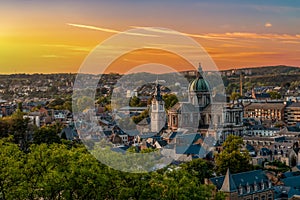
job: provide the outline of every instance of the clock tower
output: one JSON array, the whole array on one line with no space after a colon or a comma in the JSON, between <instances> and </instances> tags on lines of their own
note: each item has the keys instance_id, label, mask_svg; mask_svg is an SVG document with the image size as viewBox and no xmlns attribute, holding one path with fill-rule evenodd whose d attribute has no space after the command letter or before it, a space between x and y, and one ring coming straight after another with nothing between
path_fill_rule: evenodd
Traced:
<instances>
[{"instance_id":1,"label":"clock tower","mask_svg":"<svg viewBox=\"0 0 300 200\"><path fill-rule=\"evenodd\" d=\"M151 105L151 132L160 132L163 127L164 129L164 127L166 123L166 119L165 104L162 98L160 91L160 86L157 82L153 99Z\"/></svg>"}]
</instances>

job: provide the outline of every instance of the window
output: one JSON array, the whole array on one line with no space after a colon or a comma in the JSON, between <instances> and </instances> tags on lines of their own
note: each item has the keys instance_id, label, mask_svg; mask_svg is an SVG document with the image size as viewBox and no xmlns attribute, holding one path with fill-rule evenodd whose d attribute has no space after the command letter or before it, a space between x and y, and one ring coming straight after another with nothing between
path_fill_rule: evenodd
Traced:
<instances>
[{"instance_id":1,"label":"window","mask_svg":"<svg viewBox=\"0 0 300 200\"><path fill-rule=\"evenodd\" d=\"M273 199L273 195L272 194L268 194L268 200L272 200Z\"/></svg>"},{"instance_id":2,"label":"window","mask_svg":"<svg viewBox=\"0 0 300 200\"><path fill-rule=\"evenodd\" d=\"M176 118L177 117L173 116L173 125L176 125Z\"/></svg>"},{"instance_id":3,"label":"window","mask_svg":"<svg viewBox=\"0 0 300 200\"><path fill-rule=\"evenodd\" d=\"M243 189L241 185L239 188L239 193L240 195L243 194Z\"/></svg>"},{"instance_id":4,"label":"window","mask_svg":"<svg viewBox=\"0 0 300 200\"><path fill-rule=\"evenodd\" d=\"M247 193L250 193L250 187L251 186L247 185Z\"/></svg>"},{"instance_id":5,"label":"window","mask_svg":"<svg viewBox=\"0 0 300 200\"><path fill-rule=\"evenodd\" d=\"M156 104L153 104L153 110L156 110Z\"/></svg>"},{"instance_id":6,"label":"window","mask_svg":"<svg viewBox=\"0 0 300 200\"><path fill-rule=\"evenodd\" d=\"M262 181L261 185L261 189L264 190L265 188L264 187L265 185Z\"/></svg>"},{"instance_id":7,"label":"window","mask_svg":"<svg viewBox=\"0 0 300 200\"><path fill-rule=\"evenodd\" d=\"M163 107L160 103L159 108L159 110L163 110Z\"/></svg>"}]
</instances>

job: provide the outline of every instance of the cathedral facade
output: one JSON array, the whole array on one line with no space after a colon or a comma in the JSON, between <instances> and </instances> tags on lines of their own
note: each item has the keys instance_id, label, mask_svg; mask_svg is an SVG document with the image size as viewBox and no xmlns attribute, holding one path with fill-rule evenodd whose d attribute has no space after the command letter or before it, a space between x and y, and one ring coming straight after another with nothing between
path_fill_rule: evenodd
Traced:
<instances>
[{"instance_id":1,"label":"cathedral facade","mask_svg":"<svg viewBox=\"0 0 300 200\"><path fill-rule=\"evenodd\" d=\"M197 74L195 79L190 82L188 89L188 102L178 102L177 104L167 111L167 121L168 129L175 131L182 131L186 130L189 132L195 133L197 132L204 136L212 136L217 140L224 141L229 134L239 135L241 136L243 129L242 116L243 118L243 106L237 102L236 104L223 102L212 102L212 97L211 90L207 81L203 78L201 66L199 66Z\"/></svg>"}]
</instances>

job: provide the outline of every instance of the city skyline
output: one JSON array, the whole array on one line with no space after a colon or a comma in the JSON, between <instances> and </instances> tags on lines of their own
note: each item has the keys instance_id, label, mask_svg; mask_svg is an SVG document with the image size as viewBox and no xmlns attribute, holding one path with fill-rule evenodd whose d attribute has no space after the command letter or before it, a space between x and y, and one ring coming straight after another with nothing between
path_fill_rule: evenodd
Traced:
<instances>
[{"instance_id":1,"label":"city skyline","mask_svg":"<svg viewBox=\"0 0 300 200\"><path fill-rule=\"evenodd\" d=\"M224 2L220 1L201 1L189 0L184 2L180 1L165 2L155 1L87 1L38 1L34 0L22 1L3 2L0 9L2 21L0 28L0 70L0 74L21 73L76 73L90 51L103 41L116 34L137 27L162 27L172 29L191 37L205 48L220 70L235 68L254 67L274 65L281 65L300 66L299 50L300 40L300 33L297 29L300 25L300 3L295 1L274 1L270 2L250 1L240 1L232 0ZM159 56L162 52L150 50L142 50L125 55L115 61L112 68L124 70L131 67L155 62L169 66L173 66L179 70L188 68L185 61L165 52L163 58Z\"/></svg>"}]
</instances>

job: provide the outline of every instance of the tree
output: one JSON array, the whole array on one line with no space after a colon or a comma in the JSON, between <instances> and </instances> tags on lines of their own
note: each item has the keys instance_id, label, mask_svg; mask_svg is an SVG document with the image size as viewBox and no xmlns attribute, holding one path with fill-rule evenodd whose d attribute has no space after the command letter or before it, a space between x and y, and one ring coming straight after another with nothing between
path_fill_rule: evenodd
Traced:
<instances>
[{"instance_id":1,"label":"tree","mask_svg":"<svg viewBox=\"0 0 300 200\"><path fill-rule=\"evenodd\" d=\"M163 99L165 103L165 107L167 110L171 108L177 103L178 103L178 99L176 95L174 94L165 94L164 96L163 94Z\"/></svg>"},{"instance_id":2,"label":"tree","mask_svg":"<svg viewBox=\"0 0 300 200\"><path fill-rule=\"evenodd\" d=\"M212 196L214 186L210 185L205 185L200 182L193 174L184 169L173 166L171 166L165 170L161 173L157 172L153 172L151 180L150 179L151 198L156 199L210 199Z\"/></svg>"},{"instance_id":3,"label":"tree","mask_svg":"<svg viewBox=\"0 0 300 200\"><path fill-rule=\"evenodd\" d=\"M198 180L202 183L204 183L204 179L212 177L213 171L213 164L205 160L201 159L195 159L191 161L183 164L181 165L182 169L186 170L188 172L193 176L198 178Z\"/></svg>"},{"instance_id":4,"label":"tree","mask_svg":"<svg viewBox=\"0 0 300 200\"><path fill-rule=\"evenodd\" d=\"M22 182L22 173L21 169L23 165L23 152L21 152L17 145L10 142L11 138L8 138L0 140L0 161L1 159L0 166L0 199L22 199L22 195L20 193L20 186Z\"/></svg>"},{"instance_id":5,"label":"tree","mask_svg":"<svg viewBox=\"0 0 300 200\"><path fill-rule=\"evenodd\" d=\"M280 99L281 98L281 94L279 92L275 91L270 91L269 94L270 94L270 98L273 99Z\"/></svg>"},{"instance_id":6,"label":"tree","mask_svg":"<svg viewBox=\"0 0 300 200\"><path fill-rule=\"evenodd\" d=\"M129 106L132 107L139 107L141 102L139 98L136 96L132 96L134 97L130 98Z\"/></svg>"},{"instance_id":7,"label":"tree","mask_svg":"<svg viewBox=\"0 0 300 200\"><path fill-rule=\"evenodd\" d=\"M238 89L239 87L237 84L233 83L229 83L227 87L226 88L226 93L229 94L230 94Z\"/></svg>"},{"instance_id":8,"label":"tree","mask_svg":"<svg viewBox=\"0 0 300 200\"><path fill-rule=\"evenodd\" d=\"M135 124L137 124L144 119L148 117L149 117L149 110L147 109L142 112L142 113L137 116L133 116L132 119L133 120Z\"/></svg>"},{"instance_id":9,"label":"tree","mask_svg":"<svg viewBox=\"0 0 300 200\"><path fill-rule=\"evenodd\" d=\"M65 102L62 106L64 110L70 110L68 111L72 112L72 101L65 101Z\"/></svg>"},{"instance_id":10,"label":"tree","mask_svg":"<svg viewBox=\"0 0 300 200\"><path fill-rule=\"evenodd\" d=\"M33 135L33 142L36 144L46 143L49 144L56 143L60 143L60 137L58 135L59 132L57 130L55 126L44 126L46 127L42 127L36 130Z\"/></svg>"},{"instance_id":11,"label":"tree","mask_svg":"<svg viewBox=\"0 0 300 200\"><path fill-rule=\"evenodd\" d=\"M66 102L61 98L57 98L55 99L48 104L48 107L51 108L55 108L56 106L60 106L64 104Z\"/></svg>"},{"instance_id":12,"label":"tree","mask_svg":"<svg viewBox=\"0 0 300 200\"><path fill-rule=\"evenodd\" d=\"M8 125L7 120L0 118L0 138L8 137L9 135L8 131L9 127L9 123Z\"/></svg>"},{"instance_id":13,"label":"tree","mask_svg":"<svg viewBox=\"0 0 300 200\"><path fill-rule=\"evenodd\" d=\"M20 145L20 147L22 150L26 150L28 148L29 144L30 137L32 130L31 132L31 128L29 125L30 118L25 118L24 120L23 115L24 115L18 108L15 113L10 117L6 118L6 119L9 124L8 134L13 135L14 141L15 143Z\"/></svg>"},{"instance_id":14,"label":"tree","mask_svg":"<svg viewBox=\"0 0 300 200\"><path fill-rule=\"evenodd\" d=\"M246 150L242 152L243 141L241 137L232 135L229 135L223 145L223 151L215 156L216 168L216 173L219 174L225 175L228 168L229 168L232 173L237 173L247 171L252 169L252 165L250 165L250 156L248 151Z\"/></svg>"},{"instance_id":15,"label":"tree","mask_svg":"<svg viewBox=\"0 0 300 200\"><path fill-rule=\"evenodd\" d=\"M73 107L76 113L77 112L84 112L85 110L94 108L94 100L91 98L87 96L83 96L76 99L75 97L75 100L77 100L75 105Z\"/></svg>"},{"instance_id":16,"label":"tree","mask_svg":"<svg viewBox=\"0 0 300 200\"><path fill-rule=\"evenodd\" d=\"M237 100L241 98L241 95L240 94L236 92L232 92L230 98L231 102L232 100L234 104L235 100Z\"/></svg>"},{"instance_id":17,"label":"tree","mask_svg":"<svg viewBox=\"0 0 300 200\"><path fill-rule=\"evenodd\" d=\"M102 164L89 153L83 145L71 146L57 143L49 144L44 143L31 145L28 152L23 153L17 145L12 143L12 137L0 140L0 199L103 199L161 199L165 200L170 199L210 199L212 198L220 200L225 198L220 192L213 195L214 187L211 185L206 185L202 184L199 178L208 175L201 175L209 165L204 161L200 159L191 163L187 163L179 166L172 165L154 172L144 173L128 173L115 170ZM107 157L108 160L112 160L122 166L122 161L116 156L117 152L113 152L109 149L102 155ZM143 157L138 163L147 162ZM124 162L132 162L132 160L127 160ZM95 149L98 153L101 149ZM198 169L202 173L197 173ZM134 153L128 153L134 156ZM135 161L131 164L135 165Z\"/></svg>"},{"instance_id":18,"label":"tree","mask_svg":"<svg viewBox=\"0 0 300 200\"><path fill-rule=\"evenodd\" d=\"M98 98L97 103L98 104L106 105L110 103L111 100L109 99L112 97L108 96L110 97L106 96L102 96Z\"/></svg>"}]
</instances>

